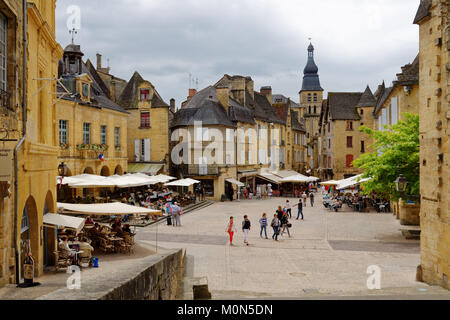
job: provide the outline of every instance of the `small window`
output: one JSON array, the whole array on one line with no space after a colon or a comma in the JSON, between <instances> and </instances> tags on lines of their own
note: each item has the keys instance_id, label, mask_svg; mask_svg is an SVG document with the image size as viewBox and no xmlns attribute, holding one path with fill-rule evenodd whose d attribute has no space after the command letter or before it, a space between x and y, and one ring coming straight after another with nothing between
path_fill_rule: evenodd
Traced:
<instances>
[{"instance_id":1,"label":"small window","mask_svg":"<svg viewBox=\"0 0 450 320\"><path fill-rule=\"evenodd\" d=\"M309 113L310 115L312 111L312 107L310 106L309 106Z\"/></svg>"},{"instance_id":2,"label":"small window","mask_svg":"<svg viewBox=\"0 0 450 320\"><path fill-rule=\"evenodd\" d=\"M146 111L147 112L141 112L141 128L150 128L150 112Z\"/></svg>"},{"instance_id":3,"label":"small window","mask_svg":"<svg viewBox=\"0 0 450 320\"><path fill-rule=\"evenodd\" d=\"M308 102L311 102L312 100L312 98L311 93L308 93Z\"/></svg>"},{"instance_id":4,"label":"small window","mask_svg":"<svg viewBox=\"0 0 450 320\"><path fill-rule=\"evenodd\" d=\"M330 133L331 129L331 123L328 123L328 133Z\"/></svg>"},{"instance_id":5,"label":"small window","mask_svg":"<svg viewBox=\"0 0 450 320\"><path fill-rule=\"evenodd\" d=\"M365 153L365 142L363 141L361 141L361 153Z\"/></svg>"},{"instance_id":6,"label":"small window","mask_svg":"<svg viewBox=\"0 0 450 320\"><path fill-rule=\"evenodd\" d=\"M89 84L83 83L82 86L82 94L84 98L88 98L89 96Z\"/></svg>"},{"instance_id":7,"label":"small window","mask_svg":"<svg viewBox=\"0 0 450 320\"><path fill-rule=\"evenodd\" d=\"M347 155L346 158L346 167L348 168L352 168L353 166L354 156L352 155Z\"/></svg>"},{"instance_id":8,"label":"small window","mask_svg":"<svg viewBox=\"0 0 450 320\"><path fill-rule=\"evenodd\" d=\"M101 144L105 145L107 144L107 140L106 135L107 127L103 125L101 127Z\"/></svg>"},{"instance_id":9,"label":"small window","mask_svg":"<svg viewBox=\"0 0 450 320\"><path fill-rule=\"evenodd\" d=\"M149 102L150 100L150 89L140 89L140 101L143 102Z\"/></svg>"},{"instance_id":10,"label":"small window","mask_svg":"<svg viewBox=\"0 0 450 320\"><path fill-rule=\"evenodd\" d=\"M318 107L314 106L314 114L318 113L317 112L317 108Z\"/></svg>"},{"instance_id":11,"label":"small window","mask_svg":"<svg viewBox=\"0 0 450 320\"><path fill-rule=\"evenodd\" d=\"M314 93L314 102L317 102L318 101L318 97L316 93Z\"/></svg>"},{"instance_id":12,"label":"small window","mask_svg":"<svg viewBox=\"0 0 450 320\"><path fill-rule=\"evenodd\" d=\"M86 144L90 144L90 123L84 123L83 126L83 143Z\"/></svg>"},{"instance_id":13,"label":"small window","mask_svg":"<svg viewBox=\"0 0 450 320\"><path fill-rule=\"evenodd\" d=\"M115 147L120 147L120 128L118 127L116 127L114 131L114 137L115 143Z\"/></svg>"},{"instance_id":14,"label":"small window","mask_svg":"<svg viewBox=\"0 0 450 320\"><path fill-rule=\"evenodd\" d=\"M347 131L353 131L353 122L351 121L347 121Z\"/></svg>"},{"instance_id":15,"label":"small window","mask_svg":"<svg viewBox=\"0 0 450 320\"><path fill-rule=\"evenodd\" d=\"M348 138L347 136L347 148L353 148L353 137L349 136Z\"/></svg>"},{"instance_id":16,"label":"small window","mask_svg":"<svg viewBox=\"0 0 450 320\"><path fill-rule=\"evenodd\" d=\"M68 121L66 120L59 120L59 130L60 144L67 144L68 142L68 137L67 133L68 125Z\"/></svg>"},{"instance_id":17,"label":"small window","mask_svg":"<svg viewBox=\"0 0 450 320\"><path fill-rule=\"evenodd\" d=\"M362 108L360 111L361 116L362 115L364 115L364 110Z\"/></svg>"}]
</instances>

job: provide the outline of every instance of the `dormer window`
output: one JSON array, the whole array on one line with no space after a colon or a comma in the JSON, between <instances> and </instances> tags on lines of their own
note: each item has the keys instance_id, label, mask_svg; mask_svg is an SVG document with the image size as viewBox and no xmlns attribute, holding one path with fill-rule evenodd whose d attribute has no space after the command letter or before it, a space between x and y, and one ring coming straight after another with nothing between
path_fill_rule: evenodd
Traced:
<instances>
[{"instance_id":1,"label":"dormer window","mask_svg":"<svg viewBox=\"0 0 450 320\"><path fill-rule=\"evenodd\" d=\"M140 101L143 102L149 102L150 100L150 89L140 89Z\"/></svg>"},{"instance_id":2,"label":"dormer window","mask_svg":"<svg viewBox=\"0 0 450 320\"><path fill-rule=\"evenodd\" d=\"M90 88L89 84L83 83L82 86L82 94L83 98L87 99L89 98L89 94Z\"/></svg>"}]
</instances>

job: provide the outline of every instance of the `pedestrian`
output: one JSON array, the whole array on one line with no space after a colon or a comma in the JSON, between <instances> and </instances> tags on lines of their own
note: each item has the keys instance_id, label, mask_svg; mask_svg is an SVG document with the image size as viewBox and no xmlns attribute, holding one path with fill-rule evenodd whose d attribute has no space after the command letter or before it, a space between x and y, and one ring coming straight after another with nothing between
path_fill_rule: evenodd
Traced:
<instances>
[{"instance_id":1,"label":"pedestrian","mask_svg":"<svg viewBox=\"0 0 450 320\"><path fill-rule=\"evenodd\" d=\"M300 220L304 220L303 211L303 203L301 198L299 198L299 201L297 205L294 205L298 207L298 212L297 219L295 220L299 220L301 214L302 219Z\"/></svg>"},{"instance_id":2,"label":"pedestrian","mask_svg":"<svg viewBox=\"0 0 450 320\"><path fill-rule=\"evenodd\" d=\"M314 207L314 194L311 190L310 195L311 208L312 207Z\"/></svg>"},{"instance_id":3,"label":"pedestrian","mask_svg":"<svg viewBox=\"0 0 450 320\"><path fill-rule=\"evenodd\" d=\"M172 207L172 215L175 215L176 226L181 227L181 223L182 209L179 207L177 202L176 201Z\"/></svg>"},{"instance_id":4,"label":"pedestrian","mask_svg":"<svg viewBox=\"0 0 450 320\"><path fill-rule=\"evenodd\" d=\"M291 237L289 229L289 221L287 213L284 213L281 222L282 233L281 231L281 236L283 236L283 234L287 232L290 239L290 237Z\"/></svg>"},{"instance_id":5,"label":"pedestrian","mask_svg":"<svg viewBox=\"0 0 450 320\"><path fill-rule=\"evenodd\" d=\"M262 239L263 230L265 233L265 238L268 239L267 232L267 215L265 212L262 217L259 222L260 222L261 228L260 232L260 236Z\"/></svg>"},{"instance_id":6,"label":"pedestrian","mask_svg":"<svg viewBox=\"0 0 450 320\"><path fill-rule=\"evenodd\" d=\"M277 217L279 220L280 222L282 218L282 217L284 213L284 212L281 206L279 206L277 212L276 210Z\"/></svg>"},{"instance_id":7,"label":"pedestrian","mask_svg":"<svg viewBox=\"0 0 450 320\"><path fill-rule=\"evenodd\" d=\"M289 201L290 200L286 200L286 204L285 206L287 215L288 213L289 218L292 218L291 205Z\"/></svg>"},{"instance_id":8,"label":"pedestrian","mask_svg":"<svg viewBox=\"0 0 450 320\"><path fill-rule=\"evenodd\" d=\"M244 221L242 223L242 228L244 235L244 244L249 245L248 240L248 238L249 232L251 228L251 224L250 220L249 220L247 215L244 216Z\"/></svg>"},{"instance_id":9,"label":"pedestrian","mask_svg":"<svg viewBox=\"0 0 450 320\"><path fill-rule=\"evenodd\" d=\"M229 235L230 241L230 246L233 246L233 238L236 231L237 233L237 230L234 223L234 218L232 217L230 217L230 220L227 226L226 231Z\"/></svg>"},{"instance_id":10,"label":"pedestrian","mask_svg":"<svg viewBox=\"0 0 450 320\"><path fill-rule=\"evenodd\" d=\"M273 229L274 233L272 237L273 240L278 241L279 229L280 224L280 220L278 218L277 214L274 214L274 218L272 220L271 225Z\"/></svg>"},{"instance_id":11,"label":"pedestrian","mask_svg":"<svg viewBox=\"0 0 450 320\"><path fill-rule=\"evenodd\" d=\"M304 191L302 195L304 207L306 207L307 199L306 191L305 193Z\"/></svg>"}]
</instances>

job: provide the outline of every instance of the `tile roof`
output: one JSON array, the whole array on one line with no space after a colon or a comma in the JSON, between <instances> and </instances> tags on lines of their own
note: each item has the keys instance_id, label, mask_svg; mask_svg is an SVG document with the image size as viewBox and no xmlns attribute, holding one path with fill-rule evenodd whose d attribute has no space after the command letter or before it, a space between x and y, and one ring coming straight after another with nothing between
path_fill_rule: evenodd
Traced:
<instances>
[{"instance_id":1,"label":"tile roof","mask_svg":"<svg viewBox=\"0 0 450 320\"><path fill-rule=\"evenodd\" d=\"M361 119L356 109L358 104L362 97L363 93L357 92L329 92L327 102L331 120L359 120Z\"/></svg>"},{"instance_id":2,"label":"tile roof","mask_svg":"<svg viewBox=\"0 0 450 320\"><path fill-rule=\"evenodd\" d=\"M120 105L127 109L134 109L138 107L139 98L139 94L138 87L144 82L149 82L144 80L140 74L136 71L133 75L125 88L122 93L118 101ZM153 85L150 83L154 92L151 103L152 108L169 107L169 105L165 102L163 100Z\"/></svg>"},{"instance_id":3,"label":"tile roof","mask_svg":"<svg viewBox=\"0 0 450 320\"><path fill-rule=\"evenodd\" d=\"M293 130L300 131L306 133L306 129L304 125L300 120L299 122L299 115L298 111L295 111L291 109L291 126Z\"/></svg>"},{"instance_id":4,"label":"tile roof","mask_svg":"<svg viewBox=\"0 0 450 320\"><path fill-rule=\"evenodd\" d=\"M286 124L286 120L285 119L281 119L275 111L271 104L264 95L261 94L257 92L254 93L255 97L255 101L257 105L262 111L265 115L267 119L268 122L271 122L281 124Z\"/></svg>"},{"instance_id":5,"label":"tile roof","mask_svg":"<svg viewBox=\"0 0 450 320\"><path fill-rule=\"evenodd\" d=\"M430 16L431 0L421 0L419 7L413 22L415 24L419 24L419 22L423 19L428 16Z\"/></svg>"},{"instance_id":6,"label":"tile roof","mask_svg":"<svg viewBox=\"0 0 450 320\"><path fill-rule=\"evenodd\" d=\"M392 82L395 85L418 85L419 83L419 55L417 55L414 61L410 64L408 64L402 67L402 72L398 74L397 75L397 81Z\"/></svg>"},{"instance_id":7,"label":"tile roof","mask_svg":"<svg viewBox=\"0 0 450 320\"><path fill-rule=\"evenodd\" d=\"M395 88L393 87L387 87L389 88L384 88L380 94L379 98L377 102L377 105L374 111L374 115L377 115L393 90Z\"/></svg>"},{"instance_id":8,"label":"tile roof","mask_svg":"<svg viewBox=\"0 0 450 320\"><path fill-rule=\"evenodd\" d=\"M293 101L289 98L288 98L281 94L274 94L272 97L272 102L273 104L280 103L286 103L290 102L290 106L294 108L300 108L301 106L301 105Z\"/></svg>"},{"instance_id":9,"label":"tile roof","mask_svg":"<svg viewBox=\"0 0 450 320\"><path fill-rule=\"evenodd\" d=\"M376 104L376 100L369 86L367 86L367 87L359 102L357 106L358 108L365 107L374 107Z\"/></svg>"}]
</instances>

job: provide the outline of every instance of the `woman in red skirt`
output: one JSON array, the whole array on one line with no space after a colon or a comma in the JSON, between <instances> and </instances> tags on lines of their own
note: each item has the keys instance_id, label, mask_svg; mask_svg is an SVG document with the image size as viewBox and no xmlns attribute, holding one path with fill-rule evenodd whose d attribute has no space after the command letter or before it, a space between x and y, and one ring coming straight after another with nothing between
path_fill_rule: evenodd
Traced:
<instances>
[{"instance_id":1,"label":"woman in red skirt","mask_svg":"<svg viewBox=\"0 0 450 320\"><path fill-rule=\"evenodd\" d=\"M230 217L230 220L227 226L226 231L229 235L230 239L230 244L232 247L233 243L233 238L236 231L237 233L237 230L235 226L233 217Z\"/></svg>"}]
</instances>

